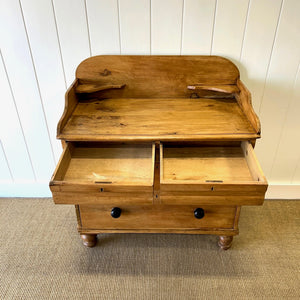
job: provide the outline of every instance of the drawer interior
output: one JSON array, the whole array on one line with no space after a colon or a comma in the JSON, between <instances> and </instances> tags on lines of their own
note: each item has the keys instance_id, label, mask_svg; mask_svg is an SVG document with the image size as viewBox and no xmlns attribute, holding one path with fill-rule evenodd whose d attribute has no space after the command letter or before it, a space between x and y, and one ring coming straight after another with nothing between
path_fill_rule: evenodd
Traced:
<instances>
[{"instance_id":1,"label":"drawer interior","mask_svg":"<svg viewBox=\"0 0 300 300\"><path fill-rule=\"evenodd\" d=\"M138 145L110 144L68 143L66 147L56 170L51 181L54 182L60 181L67 182L104 184L119 185L131 185L152 186L154 173L154 153L155 149L154 145L149 144L145 145Z\"/></svg>"},{"instance_id":2,"label":"drawer interior","mask_svg":"<svg viewBox=\"0 0 300 300\"><path fill-rule=\"evenodd\" d=\"M251 144L247 142L243 142L237 146L183 146L181 147L169 145L161 145L160 150L161 171L160 176L160 180L162 184L167 183L222 183L245 182L267 182L263 174L256 158Z\"/></svg>"},{"instance_id":3,"label":"drawer interior","mask_svg":"<svg viewBox=\"0 0 300 300\"><path fill-rule=\"evenodd\" d=\"M66 146L50 183L50 187L55 203L68 204L85 204L90 203L119 205L120 203L137 204L196 205L200 204L211 205L262 205L267 187L267 182L263 174L250 143L244 142L226 145L184 145L160 144L160 153L155 154L155 144L114 144L69 142ZM157 160L155 172L155 159Z\"/></svg>"}]
</instances>

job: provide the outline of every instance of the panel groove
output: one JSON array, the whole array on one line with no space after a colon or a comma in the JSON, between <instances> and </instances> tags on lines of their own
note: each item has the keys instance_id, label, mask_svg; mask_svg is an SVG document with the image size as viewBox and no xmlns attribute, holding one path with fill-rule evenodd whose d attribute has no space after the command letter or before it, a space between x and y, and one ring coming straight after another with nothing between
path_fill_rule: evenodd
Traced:
<instances>
[{"instance_id":1,"label":"panel groove","mask_svg":"<svg viewBox=\"0 0 300 300\"><path fill-rule=\"evenodd\" d=\"M246 17L244 29L242 42L240 54L239 59L239 61L241 61L244 45L244 44L246 33L248 22L249 15L250 11L250 7L252 2L252 0L249 0L247 10L247 15Z\"/></svg>"},{"instance_id":2,"label":"panel groove","mask_svg":"<svg viewBox=\"0 0 300 300\"><path fill-rule=\"evenodd\" d=\"M91 45L90 33L89 26L88 16L87 11L87 7L86 0L84 0L85 13L86 19L87 30L88 36L89 48L90 52L90 56L92 56Z\"/></svg>"},{"instance_id":3,"label":"panel groove","mask_svg":"<svg viewBox=\"0 0 300 300\"><path fill-rule=\"evenodd\" d=\"M67 83L65 71L65 68L62 55L62 52L60 40L58 32L58 28L57 24L56 15L54 7L53 0L51 0L52 12L53 12L55 27L56 34L59 48L59 52L60 56L61 64L62 67L64 80L66 90L68 88Z\"/></svg>"},{"instance_id":4,"label":"panel groove","mask_svg":"<svg viewBox=\"0 0 300 300\"><path fill-rule=\"evenodd\" d=\"M9 163L6 155L5 150L3 146L1 139L0 141L0 145L2 149L3 155L7 165L7 168L9 172L11 178L10 178L13 182L14 180L14 179Z\"/></svg>"},{"instance_id":5,"label":"panel groove","mask_svg":"<svg viewBox=\"0 0 300 300\"><path fill-rule=\"evenodd\" d=\"M299 60L297 72L293 83L293 92L291 96L291 98L292 100L295 95L296 91L296 85L298 78L300 74L300 62ZM300 154L299 157L296 163L295 164L293 173L291 178L290 183L292 183L296 174L297 168L300 162ZM276 149L275 155L274 157L276 158L280 146L280 142L284 131L283 129L280 134L279 142ZM289 101L289 103L286 111L285 118L283 124L286 124L288 114L291 104L292 106L292 101ZM270 174L271 174L272 177L272 174L274 166L274 165L273 163Z\"/></svg>"},{"instance_id":6,"label":"panel groove","mask_svg":"<svg viewBox=\"0 0 300 300\"><path fill-rule=\"evenodd\" d=\"M296 163L295 164L295 168L292 175L291 182L292 183L294 182L296 175L298 169L300 169L300 154L299 152L299 157ZM300 75L300 61L299 63L296 77L295 78L295 85ZM294 93L296 92L294 88ZM300 99L297 100L300 101Z\"/></svg>"},{"instance_id":7,"label":"panel groove","mask_svg":"<svg viewBox=\"0 0 300 300\"><path fill-rule=\"evenodd\" d=\"M294 165L299 156L298 143L300 137L298 127L299 113L299 105L295 98L292 100L293 87L298 69L300 48L300 34L299 30L300 22L299 16L300 8L300 2L296 0L283 1L282 10L271 58L260 114L265 134L263 142L258 145L257 152L262 163L266 176L275 182L290 182L292 175ZM288 112L288 119L285 117Z\"/></svg>"},{"instance_id":8,"label":"panel groove","mask_svg":"<svg viewBox=\"0 0 300 300\"><path fill-rule=\"evenodd\" d=\"M180 51L180 55L182 55L183 41L184 24L184 16L185 4L185 0L181 0L183 1L182 4L182 9L181 24L181 40Z\"/></svg>"},{"instance_id":9,"label":"panel groove","mask_svg":"<svg viewBox=\"0 0 300 300\"><path fill-rule=\"evenodd\" d=\"M149 6L150 4L150 12L149 10L150 16L150 21L149 19L150 25L149 25L150 27L150 40L149 49L150 47L149 52L151 56L152 54L152 28L151 24L152 20L152 0L148 0L150 1Z\"/></svg>"},{"instance_id":10,"label":"panel groove","mask_svg":"<svg viewBox=\"0 0 300 300\"><path fill-rule=\"evenodd\" d=\"M297 72L294 79L293 84L293 89L292 87L293 92L290 98L290 99L294 99L293 98L295 92L297 79L298 77L300 65L300 61L298 64ZM276 147L274 158L278 157L277 156L278 151L280 146L280 142L282 139L283 134L284 132L283 128L282 128L280 133L278 141L279 141ZM283 122L283 127L285 123L286 125L288 113L291 105L292 103L292 101L288 101L288 106L287 106ZM273 162L270 173L270 177L272 177L272 175L273 169L275 164ZM296 170L295 168L295 170L294 173Z\"/></svg>"},{"instance_id":11,"label":"panel groove","mask_svg":"<svg viewBox=\"0 0 300 300\"><path fill-rule=\"evenodd\" d=\"M117 6L118 20L119 36L119 45L120 49L119 50L120 54L122 54L121 33L121 29L120 14L120 9L119 0L117 0Z\"/></svg>"},{"instance_id":12,"label":"panel groove","mask_svg":"<svg viewBox=\"0 0 300 300\"><path fill-rule=\"evenodd\" d=\"M100 1L96 0L86 0L87 12L87 16L89 24L90 40L92 52L92 56L104 54L109 54L113 55L120 54L120 39L118 13L118 4L117 0L104 0Z\"/></svg>"},{"instance_id":13,"label":"panel groove","mask_svg":"<svg viewBox=\"0 0 300 300\"><path fill-rule=\"evenodd\" d=\"M218 2L218 0L215 0L214 16L213 19L214 19L213 22L212 35L211 40L210 55L212 54L213 45L214 41L214 35L216 20L216 14Z\"/></svg>"},{"instance_id":14,"label":"panel groove","mask_svg":"<svg viewBox=\"0 0 300 300\"><path fill-rule=\"evenodd\" d=\"M264 82L262 95L260 100L260 104L258 112L259 117L261 113L261 109L264 97L266 85L267 80L269 73L270 68L273 54L274 47L277 37L278 30L282 14L282 10L283 6L285 0L282 0L280 8L280 11L278 19L276 26L275 33L272 45L271 52L268 63L267 68L266 74Z\"/></svg>"},{"instance_id":15,"label":"panel groove","mask_svg":"<svg viewBox=\"0 0 300 300\"><path fill-rule=\"evenodd\" d=\"M42 110L43 116L44 119L47 132L49 141L51 148L52 155L54 166L56 163L56 161L53 146L50 135L50 132L46 115L43 101L41 93L40 86L36 70L36 68L33 57L31 46L29 40L28 34L25 21L23 10L21 3L21 1L19 0L20 9L26 37L26 39L28 46L33 69L34 73L34 76L36 80L36 84L39 96L39 98Z\"/></svg>"},{"instance_id":16,"label":"panel groove","mask_svg":"<svg viewBox=\"0 0 300 300\"><path fill-rule=\"evenodd\" d=\"M32 160L28 146L25 135L22 125L18 109L17 107L15 98L11 84L8 74L7 70L2 53L1 48L0 50L0 54L4 69L7 80L12 98L13 100L13 105L14 105L18 120L20 128L22 135L23 140L26 148L26 150L29 160L33 175L35 181L37 178L36 173L34 169ZM10 167L9 168L10 170Z\"/></svg>"}]
</instances>

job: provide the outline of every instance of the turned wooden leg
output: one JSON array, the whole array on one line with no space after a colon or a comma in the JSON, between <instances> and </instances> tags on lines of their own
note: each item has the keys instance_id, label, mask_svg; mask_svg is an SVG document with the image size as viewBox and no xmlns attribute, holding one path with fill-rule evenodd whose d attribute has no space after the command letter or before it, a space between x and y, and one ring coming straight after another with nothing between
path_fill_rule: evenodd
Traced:
<instances>
[{"instance_id":1,"label":"turned wooden leg","mask_svg":"<svg viewBox=\"0 0 300 300\"><path fill-rule=\"evenodd\" d=\"M218 244L219 246L222 250L226 250L230 248L232 244L233 238L233 236L219 236L219 240Z\"/></svg>"},{"instance_id":2,"label":"turned wooden leg","mask_svg":"<svg viewBox=\"0 0 300 300\"><path fill-rule=\"evenodd\" d=\"M96 245L97 239L97 235L95 234L80 234L81 237L83 241L83 244L88 247L94 247Z\"/></svg>"}]
</instances>

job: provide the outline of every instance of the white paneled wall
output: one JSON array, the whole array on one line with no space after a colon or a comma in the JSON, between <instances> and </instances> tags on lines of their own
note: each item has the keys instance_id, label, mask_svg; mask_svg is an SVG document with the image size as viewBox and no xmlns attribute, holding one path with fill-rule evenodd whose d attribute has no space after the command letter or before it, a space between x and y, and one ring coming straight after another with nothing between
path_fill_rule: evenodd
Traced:
<instances>
[{"instance_id":1,"label":"white paneled wall","mask_svg":"<svg viewBox=\"0 0 300 300\"><path fill-rule=\"evenodd\" d=\"M212 54L224 56L234 61L240 69L242 79L252 92L254 108L260 117L262 125L262 139L257 142L256 152L271 186L268 197L300 198L300 11L300 0L0 0L0 85L1 89L0 106L0 196L49 196L48 181L61 152L61 145L56 139L56 126L64 106L64 92L73 80L76 67L82 60L92 55L109 54L164 54L189 55Z\"/></svg>"}]
</instances>

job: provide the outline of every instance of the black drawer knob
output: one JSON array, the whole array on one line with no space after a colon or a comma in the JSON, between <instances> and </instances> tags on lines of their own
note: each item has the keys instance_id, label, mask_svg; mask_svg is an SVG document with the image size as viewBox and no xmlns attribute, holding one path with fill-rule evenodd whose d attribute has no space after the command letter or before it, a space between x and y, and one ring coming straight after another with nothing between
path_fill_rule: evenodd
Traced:
<instances>
[{"instance_id":1,"label":"black drawer knob","mask_svg":"<svg viewBox=\"0 0 300 300\"><path fill-rule=\"evenodd\" d=\"M195 218L200 219L202 219L203 218L205 214L203 209L201 208L197 208L194 210L194 214Z\"/></svg>"},{"instance_id":2,"label":"black drawer knob","mask_svg":"<svg viewBox=\"0 0 300 300\"><path fill-rule=\"evenodd\" d=\"M111 216L114 218L119 218L121 216L121 212L122 212L121 208L117 207L114 207L111 211Z\"/></svg>"}]
</instances>

